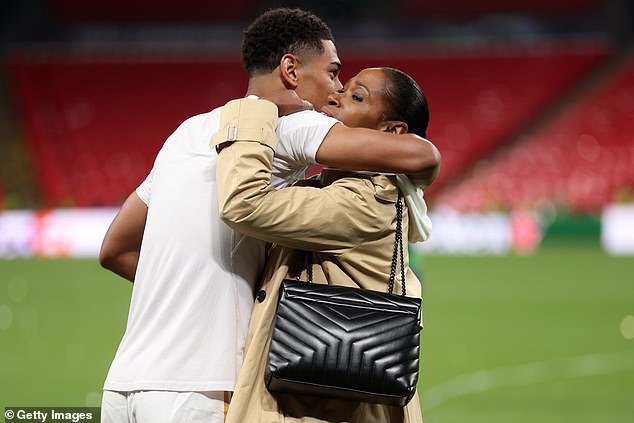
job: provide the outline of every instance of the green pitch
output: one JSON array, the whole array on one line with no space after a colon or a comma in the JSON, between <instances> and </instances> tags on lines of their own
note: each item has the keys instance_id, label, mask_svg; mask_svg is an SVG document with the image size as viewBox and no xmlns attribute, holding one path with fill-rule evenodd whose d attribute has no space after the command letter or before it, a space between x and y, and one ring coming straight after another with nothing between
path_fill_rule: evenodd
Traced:
<instances>
[{"instance_id":1,"label":"green pitch","mask_svg":"<svg viewBox=\"0 0 634 423\"><path fill-rule=\"evenodd\" d=\"M489 423L537 422L542 423L634 422L634 257L609 257L593 242L574 239L568 243L549 243L533 256L481 257L425 257L421 259L424 279L424 309L425 327L422 338L422 377L419 385L426 423L484 422Z\"/></svg>"},{"instance_id":2,"label":"green pitch","mask_svg":"<svg viewBox=\"0 0 634 423\"><path fill-rule=\"evenodd\" d=\"M422 274L424 281L424 327L422 339L422 371L419 386L426 423L494 423L631 422L634 417L634 257L609 257L593 242L574 241L546 245L532 256L478 257L455 257L443 256L413 257L413 264ZM131 290L131 284L101 269L95 260L35 260L0 260L0 406L99 406L102 384L124 329Z\"/></svg>"}]
</instances>

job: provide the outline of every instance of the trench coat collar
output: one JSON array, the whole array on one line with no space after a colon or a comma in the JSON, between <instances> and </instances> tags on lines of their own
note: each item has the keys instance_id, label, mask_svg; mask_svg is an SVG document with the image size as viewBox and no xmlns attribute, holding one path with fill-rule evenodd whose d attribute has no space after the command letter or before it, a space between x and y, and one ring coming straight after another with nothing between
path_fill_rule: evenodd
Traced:
<instances>
[{"instance_id":1,"label":"trench coat collar","mask_svg":"<svg viewBox=\"0 0 634 423\"><path fill-rule=\"evenodd\" d=\"M375 197L383 201L396 203L398 196L398 190L396 182L396 175L392 174L365 172L358 172L342 170L334 168L326 168L322 170L320 180L323 187L331 184L338 179L347 178L361 178L371 180L375 188Z\"/></svg>"}]
</instances>

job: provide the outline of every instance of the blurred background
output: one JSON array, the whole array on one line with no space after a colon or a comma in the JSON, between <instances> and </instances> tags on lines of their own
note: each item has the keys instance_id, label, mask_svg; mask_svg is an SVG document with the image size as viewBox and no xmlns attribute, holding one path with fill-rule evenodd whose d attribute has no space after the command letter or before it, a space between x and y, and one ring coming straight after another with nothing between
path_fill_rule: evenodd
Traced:
<instances>
[{"instance_id":1,"label":"blurred background","mask_svg":"<svg viewBox=\"0 0 634 423\"><path fill-rule=\"evenodd\" d=\"M634 5L628 0L369 0L301 1L235 0L227 4L209 0L24 0L2 2L0 58L0 406L99 406L102 383L125 326L131 285L100 268L95 258L104 234L119 205L146 176L163 142L186 117L208 111L246 93L246 75L239 62L242 30L266 9L279 6L301 7L315 12L331 26L343 65L342 82L369 66L392 66L411 74L426 94L432 111L428 135L444 156L440 177L425 193L435 229L429 242L410 245L411 265L423 280L425 325L420 393L426 422L631 422L634 416Z\"/></svg>"}]
</instances>

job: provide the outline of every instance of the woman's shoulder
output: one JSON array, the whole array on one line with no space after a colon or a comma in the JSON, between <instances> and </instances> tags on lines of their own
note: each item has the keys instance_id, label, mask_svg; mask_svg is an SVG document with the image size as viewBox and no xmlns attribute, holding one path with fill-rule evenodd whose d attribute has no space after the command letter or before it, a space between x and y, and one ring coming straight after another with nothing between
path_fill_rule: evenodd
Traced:
<instances>
[{"instance_id":1,"label":"woman's shoulder","mask_svg":"<svg viewBox=\"0 0 634 423\"><path fill-rule=\"evenodd\" d=\"M395 175L369 172L354 172L331 168L327 168L322 171L321 178L321 183L323 187L330 186L344 188L353 188L357 190L364 188L364 192L382 202L392 203L396 203L398 196L398 189Z\"/></svg>"}]
</instances>

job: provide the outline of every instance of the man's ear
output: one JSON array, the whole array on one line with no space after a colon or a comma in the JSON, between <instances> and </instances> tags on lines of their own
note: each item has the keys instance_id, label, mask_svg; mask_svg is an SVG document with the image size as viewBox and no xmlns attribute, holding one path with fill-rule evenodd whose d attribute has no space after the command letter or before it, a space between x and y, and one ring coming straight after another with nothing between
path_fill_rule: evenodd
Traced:
<instances>
[{"instance_id":1,"label":"man's ear","mask_svg":"<svg viewBox=\"0 0 634 423\"><path fill-rule=\"evenodd\" d=\"M405 134L408 130L408 126L405 122L401 121L384 121L381 126L379 130L396 134Z\"/></svg>"},{"instance_id":2,"label":"man's ear","mask_svg":"<svg viewBox=\"0 0 634 423\"><path fill-rule=\"evenodd\" d=\"M296 56L292 54L288 53L281 58L280 63L280 74L283 81L286 86L291 89L296 89L298 84L297 70L299 66L299 62Z\"/></svg>"}]
</instances>

